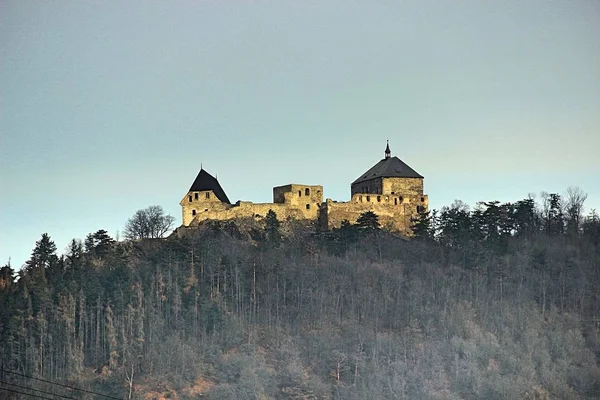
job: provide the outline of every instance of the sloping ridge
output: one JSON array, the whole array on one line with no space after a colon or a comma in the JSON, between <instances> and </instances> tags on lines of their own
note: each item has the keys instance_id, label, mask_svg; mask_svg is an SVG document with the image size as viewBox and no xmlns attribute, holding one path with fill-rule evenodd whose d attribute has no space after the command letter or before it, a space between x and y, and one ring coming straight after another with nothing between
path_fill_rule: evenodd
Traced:
<instances>
[{"instance_id":1,"label":"sloping ridge","mask_svg":"<svg viewBox=\"0 0 600 400\"><path fill-rule=\"evenodd\" d=\"M423 178L423 177L397 157L395 156L380 161L354 181L352 184L355 184L381 177L391 177L414 178Z\"/></svg>"},{"instance_id":2,"label":"sloping ridge","mask_svg":"<svg viewBox=\"0 0 600 400\"><path fill-rule=\"evenodd\" d=\"M212 190L219 200L227 204L231 204L227 196L216 178L211 175L207 172L205 170L201 169L195 180L188 191L207 191Z\"/></svg>"}]
</instances>

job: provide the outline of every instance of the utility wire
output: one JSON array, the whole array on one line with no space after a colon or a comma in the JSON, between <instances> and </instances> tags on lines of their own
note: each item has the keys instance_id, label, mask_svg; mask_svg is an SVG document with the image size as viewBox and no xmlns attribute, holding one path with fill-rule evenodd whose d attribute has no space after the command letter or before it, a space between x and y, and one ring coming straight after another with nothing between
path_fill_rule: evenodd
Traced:
<instances>
[{"instance_id":1,"label":"utility wire","mask_svg":"<svg viewBox=\"0 0 600 400\"><path fill-rule=\"evenodd\" d=\"M0 387L0 390L6 391L10 392L24 395L42 399L49 400L56 400L50 397L40 396L28 393L18 391Z\"/></svg>"},{"instance_id":2,"label":"utility wire","mask_svg":"<svg viewBox=\"0 0 600 400\"><path fill-rule=\"evenodd\" d=\"M29 387L16 384L7 382L0 380L0 383L8 385L17 387L23 389L50 395L72 400L78 400L78 399L71 397L65 396L42 390L36 389Z\"/></svg>"},{"instance_id":3,"label":"utility wire","mask_svg":"<svg viewBox=\"0 0 600 400\"><path fill-rule=\"evenodd\" d=\"M115 400L123 400L119 398L99 393L66 385L39 378L7 370L3 369L2 372L11 374L31 379L67 388L74 390L83 392L99 396L101 396Z\"/></svg>"}]
</instances>

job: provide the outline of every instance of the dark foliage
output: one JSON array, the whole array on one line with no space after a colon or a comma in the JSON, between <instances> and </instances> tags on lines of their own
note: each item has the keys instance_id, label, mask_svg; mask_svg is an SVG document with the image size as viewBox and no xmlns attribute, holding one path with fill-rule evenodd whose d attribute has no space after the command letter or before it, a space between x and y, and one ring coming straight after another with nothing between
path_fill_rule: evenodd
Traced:
<instances>
[{"instance_id":1,"label":"dark foliage","mask_svg":"<svg viewBox=\"0 0 600 400\"><path fill-rule=\"evenodd\" d=\"M160 241L115 242L102 230L88 236L85 245L72 240L64 257L58 257L50 236L43 235L17 280L10 264L0 268L0 362L9 370L70 384L125 398L132 387L132 398L229 399L245 398L426 399L484 398L489 399L591 399L600 397L599 338L600 220L594 212L580 220L578 228L560 229L557 211L538 209L530 199L515 203L483 202L472 211L459 201L429 217L427 233L410 240L375 229L371 215L361 228L346 222L336 231L311 235L311 230L270 218L260 233L235 222L217 223ZM280 237L278 246L261 244Z\"/></svg>"}]
</instances>

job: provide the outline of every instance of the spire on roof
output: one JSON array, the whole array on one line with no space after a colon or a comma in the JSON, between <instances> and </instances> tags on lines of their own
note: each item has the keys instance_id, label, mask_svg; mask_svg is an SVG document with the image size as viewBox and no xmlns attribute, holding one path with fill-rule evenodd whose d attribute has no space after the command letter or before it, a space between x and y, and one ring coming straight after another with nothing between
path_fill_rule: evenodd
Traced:
<instances>
[{"instance_id":1,"label":"spire on roof","mask_svg":"<svg viewBox=\"0 0 600 400\"><path fill-rule=\"evenodd\" d=\"M391 156L391 151L389 145L389 140L387 140L387 143L385 151L385 159L389 159Z\"/></svg>"}]
</instances>

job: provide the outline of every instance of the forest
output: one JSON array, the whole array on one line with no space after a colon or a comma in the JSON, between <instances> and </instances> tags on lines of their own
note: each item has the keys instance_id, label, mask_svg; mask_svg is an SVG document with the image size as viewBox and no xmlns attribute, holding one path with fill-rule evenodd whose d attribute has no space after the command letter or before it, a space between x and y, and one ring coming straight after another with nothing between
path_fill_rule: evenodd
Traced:
<instances>
[{"instance_id":1,"label":"forest","mask_svg":"<svg viewBox=\"0 0 600 400\"><path fill-rule=\"evenodd\" d=\"M0 398L7 399L335 399L600 399L600 219L594 210L584 214L585 194L579 189L569 189L567 195L544 194L537 203L532 197L511 203L481 202L472 207L458 201L438 211L423 211L413 222L414 237L406 238L381 229L376 215L367 211L355 224L346 223L330 232L301 221L279 221L273 212L263 219L209 222L198 228L180 230L166 238L154 237L116 241L103 230L91 233L83 240L73 239L62 256L48 233L42 234L23 268L14 269L9 263L0 269Z\"/></svg>"}]
</instances>

